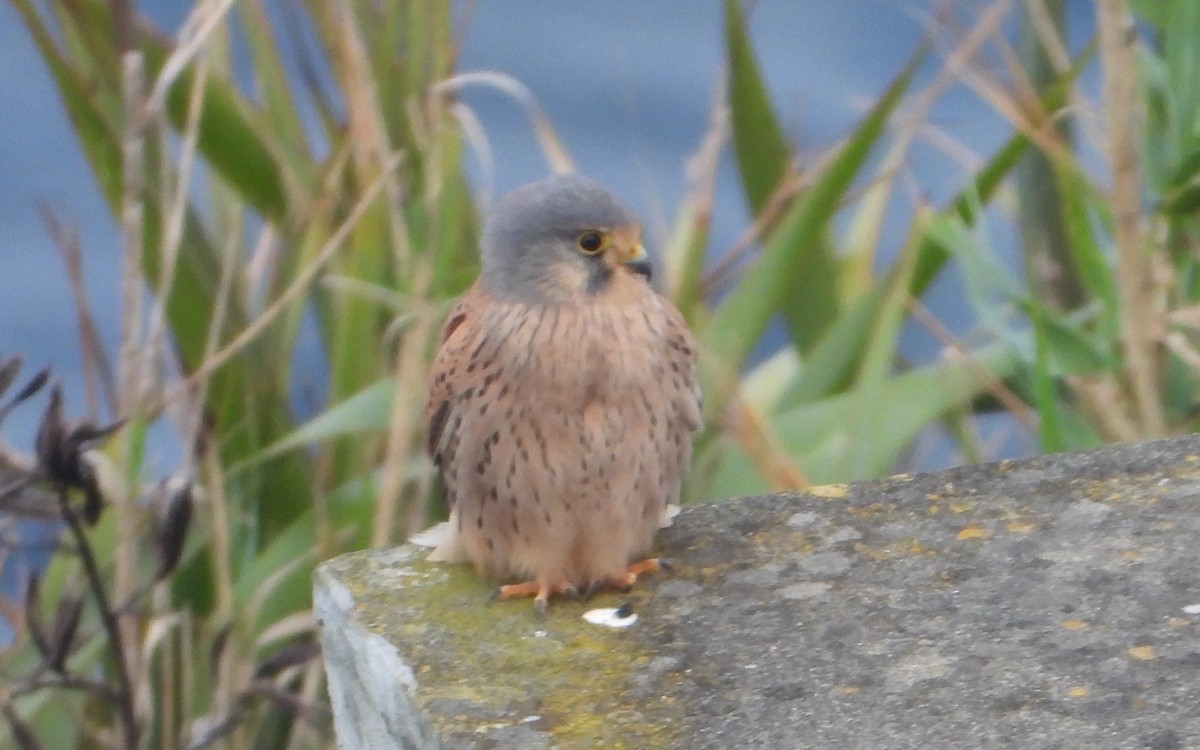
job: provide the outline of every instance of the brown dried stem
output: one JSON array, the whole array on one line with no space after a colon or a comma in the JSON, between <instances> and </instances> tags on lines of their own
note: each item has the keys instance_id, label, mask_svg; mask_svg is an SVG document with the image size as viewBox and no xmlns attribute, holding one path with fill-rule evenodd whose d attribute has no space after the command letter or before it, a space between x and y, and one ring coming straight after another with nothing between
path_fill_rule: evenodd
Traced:
<instances>
[{"instance_id":1,"label":"brown dried stem","mask_svg":"<svg viewBox=\"0 0 1200 750\"><path fill-rule=\"evenodd\" d=\"M136 750L138 746L139 731L134 708L134 690L127 653L116 613L112 606L94 553L82 523L70 504L67 489L62 487L59 491L59 502L61 514L75 540L77 553L81 561L88 584L95 599L102 625L109 643L115 665L119 688L117 704L124 746L128 750Z\"/></svg>"},{"instance_id":2,"label":"brown dried stem","mask_svg":"<svg viewBox=\"0 0 1200 750\"><path fill-rule=\"evenodd\" d=\"M141 52L129 48L121 57L123 124L121 144L122 158L122 190L120 214L122 241L121 296L121 339L118 369L119 394L118 413L133 418L143 413L147 372L141 337L143 285L141 271L145 246L143 234L145 209L143 196L145 188L144 60ZM114 595L121 600L128 598L137 586L137 554L138 546L135 502L128 491L120 491L109 497L116 519L116 545L114 551ZM110 618L113 627L114 653L122 654L119 670L127 684L122 685L126 700L122 702L122 711L133 711L133 689L130 674L137 666L123 661L127 657L136 660L137 652L133 623L124 624L111 610L102 607L102 616ZM137 431L130 430L119 442L120 465L129 467ZM136 727L129 723L125 729L129 748L136 747ZM102 592L98 574L93 584ZM64 502L64 517L69 510Z\"/></svg>"},{"instance_id":3,"label":"brown dried stem","mask_svg":"<svg viewBox=\"0 0 1200 750\"><path fill-rule=\"evenodd\" d=\"M1111 204L1117 253L1117 283L1120 306L1121 331L1135 417L1145 438L1161 437L1167 432L1162 402L1163 351L1159 296L1154 277L1154 251L1144 243L1140 202L1139 172L1140 104L1137 89L1137 37L1127 0L1099 0L1097 6L1101 56L1103 68L1103 101L1108 133L1107 151L1112 173Z\"/></svg>"}]
</instances>

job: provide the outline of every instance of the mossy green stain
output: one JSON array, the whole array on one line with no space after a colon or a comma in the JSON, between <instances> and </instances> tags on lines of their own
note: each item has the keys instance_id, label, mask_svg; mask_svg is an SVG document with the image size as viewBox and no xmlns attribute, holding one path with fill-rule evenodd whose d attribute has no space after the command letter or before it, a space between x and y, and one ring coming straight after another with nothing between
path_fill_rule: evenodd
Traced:
<instances>
[{"instance_id":1,"label":"mossy green stain","mask_svg":"<svg viewBox=\"0 0 1200 750\"><path fill-rule=\"evenodd\" d=\"M529 600L489 602L490 590L469 566L426 562L409 548L355 553L328 563L355 598L357 621L394 645L414 673L418 687L413 699L445 737L468 735L507 725L519 725L526 716L540 716L531 726L546 732L558 747L592 746L642 748L671 747L679 732L682 713L676 702L658 697L659 690L647 698L635 699L629 694L635 676L652 658L631 629L608 629L586 623L581 616L588 608L631 602L637 612L650 594L642 586L627 594L601 594L586 604L556 599L545 618L539 618ZM468 709L460 712L443 710L461 702ZM633 628L653 626L644 619Z\"/></svg>"}]
</instances>

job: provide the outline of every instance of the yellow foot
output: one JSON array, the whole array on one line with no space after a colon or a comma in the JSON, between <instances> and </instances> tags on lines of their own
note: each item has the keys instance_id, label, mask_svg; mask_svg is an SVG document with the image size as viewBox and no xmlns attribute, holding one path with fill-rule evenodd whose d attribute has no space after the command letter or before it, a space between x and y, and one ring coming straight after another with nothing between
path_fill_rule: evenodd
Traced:
<instances>
[{"instance_id":1,"label":"yellow foot","mask_svg":"<svg viewBox=\"0 0 1200 750\"><path fill-rule=\"evenodd\" d=\"M501 600L525 597L533 597L535 608L541 615L546 613L550 596L561 595L579 599L579 593L577 588L565 581L561 581L551 584L542 584L536 581L527 581L521 583L504 585L500 586L496 593L495 598Z\"/></svg>"}]
</instances>

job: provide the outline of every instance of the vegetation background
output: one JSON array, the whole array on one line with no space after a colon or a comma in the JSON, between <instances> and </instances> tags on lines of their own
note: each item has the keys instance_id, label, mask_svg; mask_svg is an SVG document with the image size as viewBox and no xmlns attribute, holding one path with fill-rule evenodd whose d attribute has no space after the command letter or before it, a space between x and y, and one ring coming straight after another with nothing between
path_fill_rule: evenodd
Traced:
<instances>
[{"instance_id":1,"label":"vegetation background","mask_svg":"<svg viewBox=\"0 0 1200 750\"><path fill-rule=\"evenodd\" d=\"M65 414L118 425L116 431L67 420L56 390L45 403L32 456L6 447L0 466L0 509L58 521L66 531L48 567L1 604L17 631L0 669L0 706L14 747L331 747L307 590L313 564L346 549L394 543L438 514L419 424L424 377L442 315L473 277L481 200L472 186L495 184L489 128L461 92L479 86L514 103L549 169L571 168L570 147L518 77L466 70L457 55L472 7L433 0L291 2L277 12L258 0L196 2L177 31L156 28L127 0L6 0L42 57L120 235L116 299L88 297L80 256L96 252L60 212L45 211L47 229L61 252L84 372L84 405L68 403ZM698 333L708 422L685 493L690 501L878 476L896 468L934 423L967 461L995 455L979 425L995 416L1047 452L1192 431L1196 415L1196 207L1200 200L1200 4L1129 0L924 3L908 7L921 37L841 133L818 148L798 148L755 50L755 13L727 0L713 44L712 94L702 120L679 129L689 157L673 176L680 200L647 211L658 233L663 285ZM936 107L965 91L985 103L1002 136L985 152L966 146ZM0 368L0 415L38 413L42 378L19 388L18 362ZM952 272L974 325L944 322L927 291ZM922 184L923 164L936 155L960 166L951 188ZM713 217L731 200L748 207L743 227L714 234ZM95 310L120 309L117 343L106 348ZM601 92L580 91L580 107L620 107ZM1087 34L1067 35L1067 8L1088 18ZM900 346L907 329L938 343L912 351ZM723 174L735 175L739 196L718 194ZM654 58L636 61L637 79L654 77ZM592 55L585 27L571 41ZM164 468L162 442L180 446ZM585 170L606 179L612 164Z\"/></svg>"}]
</instances>

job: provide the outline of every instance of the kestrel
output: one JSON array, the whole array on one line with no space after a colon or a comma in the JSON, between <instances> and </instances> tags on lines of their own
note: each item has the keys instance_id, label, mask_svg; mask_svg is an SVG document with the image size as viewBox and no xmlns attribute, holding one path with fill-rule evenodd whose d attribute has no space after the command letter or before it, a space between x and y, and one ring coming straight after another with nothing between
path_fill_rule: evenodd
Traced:
<instances>
[{"instance_id":1,"label":"kestrel","mask_svg":"<svg viewBox=\"0 0 1200 750\"><path fill-rule=\"evenodd\" d=\"M694 342L679 311L650 285L650 268L636 217L598 182L579 176L558 175L517 188L497 202L483 227L481 276L448 315L432 369L425 413L429 452L445 486L450 519L429 542L438 546L430 559L472 562L483 576L503 582L499 597L532 596L541 612L552 595L585 595L604 586L629 587L641 573L659 569L657 559L637 560L650 549L656 530L667 524L667 505L675 501L692 453L690 435L701 423Z\"/></svg>"}]
</instances>

